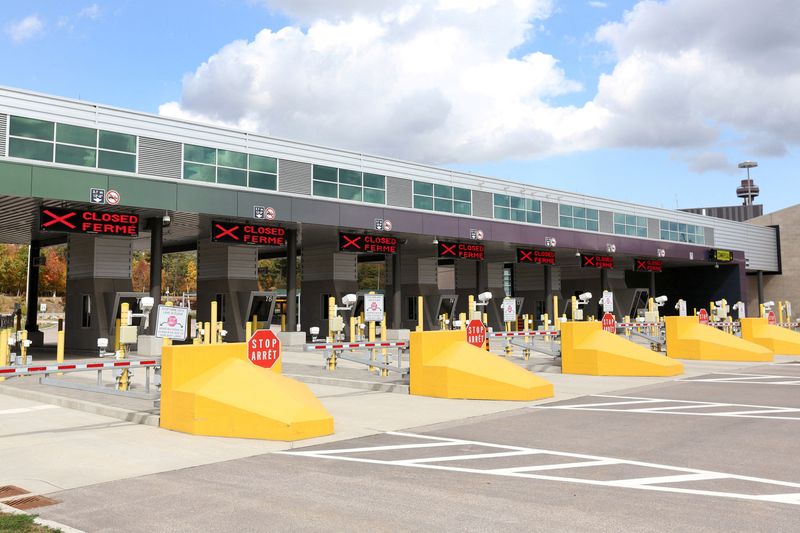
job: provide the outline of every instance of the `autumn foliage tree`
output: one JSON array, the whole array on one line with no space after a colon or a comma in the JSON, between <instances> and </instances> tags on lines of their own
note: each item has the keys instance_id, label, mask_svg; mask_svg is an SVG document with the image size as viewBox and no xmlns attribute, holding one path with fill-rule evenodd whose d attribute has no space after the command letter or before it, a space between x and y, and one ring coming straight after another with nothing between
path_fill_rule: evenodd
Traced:
<instances>
[{"instance_id":1,"label":"autumn foliage tree","mask_svg":"<svg viewBox=\"0 0 800 533\"><path fill-rule=\"evenodd\" d=\"M5 244L0 244L0 293L18 295L24 293L26 289L28 246L23 245Z\"/></svg>"}]
</instances>

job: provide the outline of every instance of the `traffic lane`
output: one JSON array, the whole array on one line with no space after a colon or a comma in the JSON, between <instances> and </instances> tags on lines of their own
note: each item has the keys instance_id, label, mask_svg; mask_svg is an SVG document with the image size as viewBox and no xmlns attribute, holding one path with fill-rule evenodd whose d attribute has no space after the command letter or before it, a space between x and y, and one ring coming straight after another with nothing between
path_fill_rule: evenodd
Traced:
<instances>
[{"instance_id":1,"label":"traffic lane","mask_svg":"<svg viewBox=\"0 0 800 533\"><path fill-rule=\"evenodd\" d=\"M622 390L606 393L611 395L705 402L796 408L800 407L800 386L752 384L745 384L725 382L719 383L696 381L667 382L654 388L649 387L632 390ZM580 397L546 404L547 405L567 405L573 403L583 402L584 397Z\"/></svg>"},{"instance_id":2,"label":"traffic lane","mask_svg":"<svg viewBox=\"0 0 800 533\"><path fill-rule=\"evenodd\" d=\"M800 463L794 459L800 451L800 420L761 419L703 416L671 415L660 413L638 413L553 409L547 404L507 416L488 419L474 424L421 431L425 434L572 453L593 455L715 471L800 483Z\"/></svg>"},{"instance_id":3,"label":"traffic lane","mask_svg":"<svg viewBox=\"0 0 800 533\"><path fill-rule=\"evenodd\" d=\"M93 532L119 531L123 516L125 531L242 531L287 530L322 531L341 529L352 531L440 530L479 531L619 531L623 530L652 531L676 530L717 531L771 529L791 531L796 525L796 509L782 504L586 485L447 471L440 471L272 454L67 491L54 495L63 503L39 510L43 517ZM349 441L351 446L372 446L372 437Z\"/></svg>"}]
</instances>

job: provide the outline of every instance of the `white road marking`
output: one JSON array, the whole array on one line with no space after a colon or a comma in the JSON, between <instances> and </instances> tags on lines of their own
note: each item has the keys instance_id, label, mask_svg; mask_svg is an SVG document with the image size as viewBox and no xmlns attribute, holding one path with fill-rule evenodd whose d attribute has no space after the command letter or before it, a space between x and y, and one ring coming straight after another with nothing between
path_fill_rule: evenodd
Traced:
<instances>
[{"instance_id":1,"label":"white road marking","mask_svg":"<svg viewBox=\"0 0 800 533\"><path fill-rule=\"evenodd\" d=\"M44 404L42 405L32 406L30 407L16 408L0 410L0 415L17 414L21 414L30 412L35 411L51 409L60 408L56 405Z\"/></svg>"},{"instance_id":2,"label":"white road marking","mask_svg":"<svg viewBox=\"0 0 800 533\"><path fill-rule=\"evenodd\" d=\"M606 395L594 395L590 397L625 399L631 401L619 402L606 402L560 405L542 405L530 406L531 409L549 409L593 411L620 413L633 413L675 415L729 417L750 418L774 420L800 420L800 408L770 406L682 400ZM594 406L619 405L645 405L653 403L672 403L676 405L656 407L637 407L626 409L614 409ZM712 409L717 408L725 409L736 408L743 408L740 410L732 411L728 410L713 412L686 412L686 410L702 408ZM761 415L773 415L795 414L798 416L762 416Z\"/></svg>"},{"instance_id":3,"label":"white road marking","mask_svg":"<svg viewBox=\"0 0 800 533\"><path fill-rule=\"evenodd\" d=\"M778 503L800 506L800 483L783 481L652 463L589 455L465 440L397 432L387 432L386 435L432 441L418 446L404 444L383 446L351 448L346 451L341 449L273 452L278 454L392 466L485 475L565 482L596 486L655 491ZM521 464L517 467L497 469L466 468L431 463L439 461L452 461L454 456L449 455L438 458L426 457L418 459L372 459L347 455L353 453L431 448L439 446L457 446L465 444L528 453L500 452L493 454L481 454L463 455L458 459L479 461L486 458L518 456L521 460L530 455L543 454L581 460L547 465L529 465ZM613 480L599 480L565 476L555 476L533 473L550 470L588 469L616 465L645 467L660 471L671 471L675 474L636 478L625 478ZM778 488L788 487L795 490L779 493L753 494L695 489L687 487L663 486L663 484L688 483L710 480L736 480L769 485Z\"/></svg>"},{"instance_id":4,"label":"white road marking","mask_svg":"<svg viewBox=\"0 0 800 533\"><path fill-rule=\"evenodd\" d=\"M793 376L763 374L747 373L720 373L712 373L711 376L720 376L718 377L703 377L681 378L674 380L674 382L681 383L724 383L743 384L766 385L800 385L800 378Z\"/></svg>"}]
</instances>

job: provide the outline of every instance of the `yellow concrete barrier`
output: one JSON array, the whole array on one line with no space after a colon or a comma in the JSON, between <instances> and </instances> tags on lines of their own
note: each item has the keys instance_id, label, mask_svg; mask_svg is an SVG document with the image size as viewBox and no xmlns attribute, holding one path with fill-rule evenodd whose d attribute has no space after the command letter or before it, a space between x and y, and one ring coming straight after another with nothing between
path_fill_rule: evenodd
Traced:
<instances>
[{"instance_id":1,"label":"yellow concrete barrier","mask_svg":"<svg viewBox=\"0 0 800 533\"><path fill-rule=\"evenodd\" d=\"M172 346L162 348L162 370L161 427L192 434L291 441L333 434L333 418L306 385L269 370L254 365L247 358L246 343L225 343Z\"/></svg>"},{"instance_id":2,"label":"yellow concrete barrier","mask_svg":"<svg viewBox=\"0 0 800 533\"><path fill-rule=\"evenodd\" d=\"M775 354L790 355L800 355L800 334L791 330L769 324L767 318L744 318L740 320L741 326L742 338L748 341L753 342L771 351Z\"/></svg>"},{"instance_id":3,"label":"yellow concrete barrier","mask_svg":"<svg viewBox=\"0 0 800 533\"><path fill-rule=\"evenodd\" d=\"M562 372L566 374L579 374L603 376L675 376L683 373L683 365L666 357L603 330L601 322L566 322L561 325L562 359Z\"/></svg>"},{"instance_id":4,"label":"yellow concrete barrier","mask_svg":"<svg viewBox=\"0 0 800 533\"><path fill-rule=\"evenodd\" d=\"M503 358L485 351L466 342L465 332L461 330L435 331L412 332L410 336L410 393L415 395L450 398L497 400L533 400L552 397L554 393L552 384Z\"/></svg>"},{"instance_id":5,"label":"yellow concrete barrier","mask_svg":"<svg viewBox=\"0 0 800 533\"><path fill-rule=\"evenodd\" d=\"M691 316L671 316L665 317L666 331L667 355L672 358L699 360L738 361L746 361L761 362L773 360L773 354L767 349L754 343L699 323L697 317Z\"/></svg>"}]
</instances>

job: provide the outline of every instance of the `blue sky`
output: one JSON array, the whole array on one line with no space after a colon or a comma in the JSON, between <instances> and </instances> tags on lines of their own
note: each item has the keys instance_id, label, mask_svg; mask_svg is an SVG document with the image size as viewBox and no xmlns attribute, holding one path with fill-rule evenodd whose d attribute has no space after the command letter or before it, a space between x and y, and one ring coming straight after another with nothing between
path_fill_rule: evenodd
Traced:
<instances>
[{"instance_id":1,"label":"blue sky","mask_svg":"<svg viewBox=\"0 0 800 533\"><path fill-rule=\"evenodd\" d=\"M132 109L221 123L279 136L417 161L560 189L672 208L738 204L734 191L744 174L735 164L746 159L759 161L754 173L767 212L799 203L800 189L795 184L798 104L796 70L800 47L797 15L788 0L754 3L743 0L588 1L528 0L343 0L335 3L323 0L63 1L6 1L0 18L0 84Z\"/></svg>"}]
</instances>

